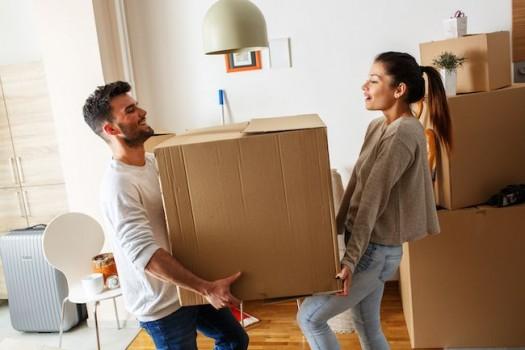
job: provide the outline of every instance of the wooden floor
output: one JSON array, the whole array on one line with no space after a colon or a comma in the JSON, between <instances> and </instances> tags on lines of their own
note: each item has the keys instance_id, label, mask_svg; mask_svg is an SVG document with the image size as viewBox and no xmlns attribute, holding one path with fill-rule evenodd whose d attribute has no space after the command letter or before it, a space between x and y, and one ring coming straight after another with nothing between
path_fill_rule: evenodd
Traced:
<instances>
[{"instance_id":1,"label":"wooden floor","mask_svg":"<svg viewBox=\"0 0 525 350\"><path fill-rule=\"evenodd\" d=\"M249 349L256 350L291 350L310 349L295 322L297 307L295 302L290 302L272 305L263 305L259 302L245 304L245 311L259 318L261 322L248 328L250 339ZM382 304L382 326L392 350L411 349L407 330L402 310L398 284L390 281L386 286ZM154 345L147 333L141 331L137 337L127 349L132 350L155 350ZM359 342L356 334L337 335L342 349L360 349ZM199 349L213 349L213 342L199 334L198 341Z\"/></svg>"}]
</instances>

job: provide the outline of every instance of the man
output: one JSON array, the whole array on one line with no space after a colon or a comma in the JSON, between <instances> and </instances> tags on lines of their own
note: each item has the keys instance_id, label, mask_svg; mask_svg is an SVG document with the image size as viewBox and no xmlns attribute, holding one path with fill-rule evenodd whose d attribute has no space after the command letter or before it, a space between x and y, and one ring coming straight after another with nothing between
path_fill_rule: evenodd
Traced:
<instances>
[{"instance_id":1,"label":"man","mask_svg":"<svg viewBox=\"0 0 525 350\"><path fill-rule=\"evenodd\" d=\"M240 303L230 292L230 285L240 276L240 272L221 280L207 281L197 276L187 269L169 253L169 245L155 160L152 154L145 154L144 143L153 134L153 130L146 122L146 113L129 94L131 88L128 83L119 81L98 87L86 101L83 110L85 122L110 146L113 158L104 178L101 195L103 213L112 234L114 253L127 309L137 317L141 325L152 337L158 349L196 349L196 330L215 339L216 349L246 349L248 345L248 336L226 306ZM211 305L180 307L177 295L176 284L203 295Z\"/></svg>"}]
</instances>

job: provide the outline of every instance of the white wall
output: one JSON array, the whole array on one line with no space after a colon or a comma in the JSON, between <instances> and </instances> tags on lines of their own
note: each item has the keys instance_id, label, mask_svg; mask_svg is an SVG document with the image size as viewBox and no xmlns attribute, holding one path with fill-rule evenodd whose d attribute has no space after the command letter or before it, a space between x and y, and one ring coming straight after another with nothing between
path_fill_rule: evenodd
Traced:
<instances>
[{"instance_id":1,"label":"white wall","mask_svg":"<svg viewBox=\"0 0 525 350\"><path fill-rule=\"evenodd\" d=\"M97 34L95 27L95 19L91 0L35 0L33 4L41 43L42 57L45 67L51 104L54 116L70 211L82 212L93 216L102 223L99 204L99 191L102 175L111 157L109 149L103 141L90 130L83 120L82 107L86 98L97 86L104 84ZM108 301L101 304L99 320L103 326L115 327L112 302ZM125 313L121 300L118 301L122 319L134 319ZM109 250L108 240L106 240L106 250Z\"/></svg>"},{"instance_id":2,"label":"white wall","mask_svg":"<svg viewBox=\"0 0 525 350\"><path fill-rule=\"evenodd\" d=\"M0 65L37 61L41 59L40 45L36 33L35 18L32 6L32 0L0 0Z\"/></svg>"},{"instance_id":3,"label":"white wall","mask_svg":"<svg viewBox=\"0 0 525 350\"><path fill-rule=\"evenodd\" d=\"M458 8L467 13L470 33L511 30L511 0L441 0L437 1L401 0L350 1L346 0L313 1L297 0L253 0L265 15L270 38L291 37L293 69L270 70L268 61L263 62L264 70L225 74L224 56L206 56L202 53L201 22L212 0L188 1L158 0L154 1L128 0L126 4L138 96L142 105L149 109L150 123L159 129L176 131L220 123L216 89L225 88L234 120L239 121L258 116L275 116L304 113L319 113L328 127L332 166L343 170L356 160L368 121L378 113L365 112L360 87L367 75L371 61L378 53L389 50L406 51L419 58L418 43L442 38L441 20L448 17Z\"/></svg>"},{"instance_id":4,"label":"white wall","mask_svg":"<svg viewBox=\"0 0 525 350\"><path fill-rule=\"evenodd\" d=\"M103 141L90 130L83 120L82 107L86 98L97 86L104 84L94 19L92 3L88 0L63 1L59 0L47 0L45 1L34 1L35 12L37 16L38 33L41 41L42 57L45 67L51 104L53 111L70 210L84 212L99 218L98 190L104 165L111 158L110 153Z\"/></svg>"}]
</instances>

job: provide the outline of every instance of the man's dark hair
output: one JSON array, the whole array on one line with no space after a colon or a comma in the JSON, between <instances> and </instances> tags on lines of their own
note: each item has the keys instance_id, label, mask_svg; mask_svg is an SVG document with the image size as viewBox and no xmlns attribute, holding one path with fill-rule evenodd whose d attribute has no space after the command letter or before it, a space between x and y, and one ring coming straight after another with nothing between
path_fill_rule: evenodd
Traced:
<instances>
[{"instance_id":1,"label":"man's dark hair","mask_svg":"<svg viewBox=\"0 0 525 350\"><path fill-rule=\"evenodd\" d=\"M87 99L83 107L84 120L94 132L105 140L102 130L102 125L106 122L111 122L113 119L110 103L111 99L117 96L127 93L131 90L131 86L126 82L120 81L116 81L97 88Z\"/></svg>"}]
</instances>

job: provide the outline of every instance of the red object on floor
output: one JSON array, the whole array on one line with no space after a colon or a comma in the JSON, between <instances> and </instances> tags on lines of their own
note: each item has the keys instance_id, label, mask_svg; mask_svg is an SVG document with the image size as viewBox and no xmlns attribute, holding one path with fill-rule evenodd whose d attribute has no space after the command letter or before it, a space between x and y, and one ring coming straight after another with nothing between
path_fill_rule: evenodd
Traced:
<instances>
[{"instance_id":1,"label":"red object on floor","mask_svg":"<svg viewBox=\"0 0 525 350\"><path fill-rule=\"evenodd\" d=\"M253 316L244 312L242 318L244 322L244 326L245 328L256 323L260 322L260 320ZM239 309L234 307L230 307L230 309L235 318L240 322L241 322L241 313Z\"/></svg>"}]
</instances>

